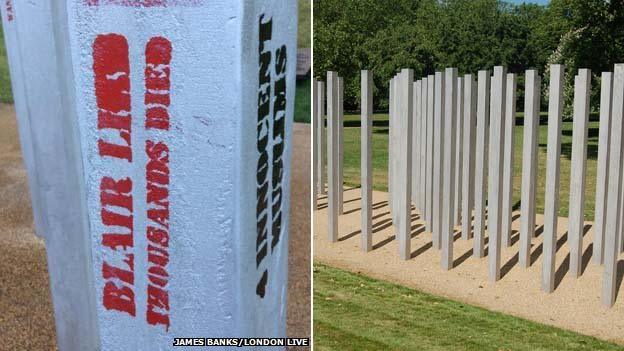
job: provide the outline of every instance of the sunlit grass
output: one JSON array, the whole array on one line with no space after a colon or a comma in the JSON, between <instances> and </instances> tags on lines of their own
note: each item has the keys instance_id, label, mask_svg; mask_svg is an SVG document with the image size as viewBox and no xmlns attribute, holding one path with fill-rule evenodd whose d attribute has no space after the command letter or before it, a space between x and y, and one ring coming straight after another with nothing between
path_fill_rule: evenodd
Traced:
<instances>
[{"instance_id":1,"label":"sunlit grass","mask_svg":"<svg viewBox=\"0 0 624 351\"><path fill-rule=\"evenodd\" d=\"M345 115L344 154L344 179L347 186L360 186L360 140L359 115ZM373 186L375 190L387 191L388 126L387 126L388 114L375 114L373 132ZM593 221L596 184L596 178L598 143L598 134L599 122L593 121L588 124L588 138L587 145L588 153L585 196L585 219ZM560 170L560 205L559 216L568 216L572 138L572 122L562 122L562 128ZM546 169L547 131L548 126L540 125L538 133L538 165L536 203L538 213L543 213ZM523 126L515 126L514 193L514 208L520 209L523 131Z\"/></svg>"},{"instance_id":2,"label":"sunlit grass","mask_svg":"<svg viewBox=\"0 0 624 351\"><path fill-rule=\"evenodd\" d=\"M467 351L496 350L623 350L620 346L572 332L431 295L415 290L322 265L314 265L314 350L462 350Z\"/></svg>"}]
</instances>

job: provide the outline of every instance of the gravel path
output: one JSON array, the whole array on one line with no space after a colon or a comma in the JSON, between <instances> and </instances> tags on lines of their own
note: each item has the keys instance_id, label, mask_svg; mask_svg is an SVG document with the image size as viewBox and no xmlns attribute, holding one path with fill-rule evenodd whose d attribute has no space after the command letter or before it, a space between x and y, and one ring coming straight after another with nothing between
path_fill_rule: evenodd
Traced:
<instances>
[{"instance_id":1,"label":"gravel path","mask_svg":"<svg viewBox=\"0 0 624 351\"><path fill-rule=\"evenodd\" d=\"M624 294L621 286L624 258L620 256L619 269L620 295L612 309L602 306L600 299L603 268L590 262L593 237L593 227L584 235L583 252L583 275L576 280L568 274L569 261L568 248L563 237L567 231L567 218L559 218L558 232L559 244L556 261L556 290L551 294L543 293L540 287L542 260L541 214L537 216L537 236L533 241L531 250L532 264L527 270L518 266L518 247L519 213L514 213L512 247L503 249L501 257L501 280L493 284L488 282L487 257L480 259L472 258L472 240L461 239L457 226L454 246L455 268L445 272L440 265L440 252L431 247L431 234L424 232L422 222L416 212L412 212L412 259L404 261L398 257L398 247L387 203L387 193L375 191L373 195L373 251L366 253L360 252L360 188L346 190L344 197L344 215L339 217L339 242L332 244L327 239L327 200L323 195L319 202L320 209L314 213L314 261L392 282L451 299L593 336L606 340L624 344Z\"/></svg>"}]
</instances>

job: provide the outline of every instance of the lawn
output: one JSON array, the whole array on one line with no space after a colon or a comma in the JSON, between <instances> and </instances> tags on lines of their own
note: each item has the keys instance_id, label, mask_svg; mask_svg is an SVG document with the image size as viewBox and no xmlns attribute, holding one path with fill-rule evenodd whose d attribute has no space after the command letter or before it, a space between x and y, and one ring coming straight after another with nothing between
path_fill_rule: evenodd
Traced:
<instances>
[{"instance_id":1,"label":"lawn","mask_svg":"<svg viewBox=\"0 0 624 351\"><path fill-rule=\"evenodd\" d=\"M308 78L297 81L296 95L295 102L295 113L294 120L297 122L310 123L311 115L311 80L308 76Z\"/></svg>"},{"instance_id":2,"label":"lawn","mask_svg":"<svg viewBox=\"0 0 624 351\"><path fill-rule=\"evenodd\" d=\"M8 62L5 44L4 43L4 38L2 26L0 21L0 103L13 103L11 88L9 68L8 67Z\"/></svg>"},{"instance_id":3,"label":"lawn","mask_svg":"<svg viewBox=\"0 0 624 351\"><path fill-rule=\"evenodd\" d=\"M359 115L345 115L344 150L344 182L350 186L360 186L360 140ZM388 114L375 114L373 132L373 186L376 190L387 191L388 119ZM588 125L588 140L587 147L588 153L585 199L585 219L593 221L596 184L596 173L598 146L598 133L599 123L591 120ZM560 204L559 214L564 217L568 215L572 138L572 122L563 122L561 143ZM547 125L539 125L538 170L536 200L538 213L543 213L546 166ZM522 160L523 126L515 126L514 195L514 209L520 209L520 197ZM543 111L542 120L546 117Z\"/></svg>"},{"instance_id":4,"label":"lawn","mask_svg":"<svg viewBox=\"0 0 624 351\"><path fill-rule=\"evenodd\" d=\"M311 48L311 0L298 0L298 48Z\"/></svg>"},{"instance_id":5,"label":"lawn","mask_svg":"<svg viewBox=\"0 0 624 351\"><path fill-rule=\"evenodd\" d=\"M297 86L295 104L295 113L294 120L297 122L310 123L311 107L310 108L311 92L311 78L300 80L297 81ZM298 0L298 48L311 48L311 13L311 0Z\"/></svg>"},{"instance_id":6,"label":"lawn","mask_svg":"<svg viewBox=\"0 0 624 351\"><path fill-rule=\"evenodd\" d=\"M623 350L620 346L564 330L423 293L415 290L322 265L314 264L314 350L407 350L515 350Z\"/></svg>"}]
</instances>

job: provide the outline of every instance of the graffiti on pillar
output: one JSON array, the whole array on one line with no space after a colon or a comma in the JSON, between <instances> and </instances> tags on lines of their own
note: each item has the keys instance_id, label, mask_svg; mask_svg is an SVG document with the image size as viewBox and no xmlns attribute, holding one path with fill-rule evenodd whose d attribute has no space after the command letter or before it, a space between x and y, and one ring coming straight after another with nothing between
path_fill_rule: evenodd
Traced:
<instances>
[{"instance_id":1,"label":"graffiti on pillar","mask_svg":"<svg viewBox=\"0 0 624 351\"><path fill-rule=\"evenodd\" d=\"M271 82L270 64L272 55L271 51L265 49L265 42L271 40L272 30L272 21L263 22L262 16L259 23L259 79L258 102L257 141L257 148L260 155L258 160L257 169L257 214L256 262L258 269L266 256L268 251L267 245L268 237L268 201L269 183L268 179L269 167L268 145L269 141L270 126L269 121L271 89ZM265 288L268 278L268 269L265 268L257 285L256 291L257 295L263 298L265 295Z\"/></svg>"},{"instance_id":2,"label":"graffiti on pillar","mask_svg":"<svg viewBox=\"0 0 624 351\"><path fill-rule=\"evenodd\" d=\"M146 167L147 191L147 219L148 259L147 322L152 325L162 325L169 329L169 294L167 288L169 275L167 268L169 260L169 150L168 146L164 140L159 140L159 131L169 131L170 80L171 44L167 39L160 37L149 39L146 47L145 92L146 117L145 128L149 131L154 129L158 132L148 135L145 149L148 156L148 161Z\"/></svg>"},{"instance_id":3,"label":"graffiti on pillar","mask_svg":"<svg viewBox=\"0 0 624 351\"><path fill-rule=\"evenodd\" d=\"M8 21L12 21L14 18L14 13L13 4L12 0L5 0L5 6L6 10L7 18Z\"/></svg>"},{"instance_id":4,"label":"graffiti on pillar","mask_svg":"<svg viewBox=\"0 0 624 351\"><path fill-rule=\"evenodd\" d=\"M98 148L100 157L114 159L127 168L127 164L132 162L131 135L131 112L128 45L126 38L115 33L97 36L93 45L93 68L95 76L95 90L98 112L98 127L99 133ZM102 234L103 249L111 251L103 259L102 273L104 281L103 302L105 308L127 313L134 317L136 313L134 282L134 257L133 246L134 240L132 190L132 178L128 177L115 179L109 176L102 176L100 187L101 221L108 231Z\"/></svg>"},{"instance_id":5,"label":"graffiti on pillar","mask_svg":"<svg viewBox=\"0 0 624 351\"><path fill-rule=\"evenodd\" d=\"M264 298L269 277L268 268L262 266L269 253L269 245L272 252L279 242L282 231L282 211L283 191L282 187L284 170L283 159L285 134L286 84L286 65L287 61L286 46L282 45L273 53L268 45L272 39L272 19L261 15L259 19L259 75L257 129L257 150L259 154L257 166L257 210L256 262L260 275L256 288L256 293L259 297ZM271 101L273 104L271 117Z\"/></svg>"},{"instance_id":6,"label":"graffiti on pillar","mask_svg":"<svg viewBox=\"0 0 624 351\"><path fill-rule=\"evenodd\" d=\"M131 140L131 110L129 49L126 37L116 34L104 34L96 37L93 46L95 89L98 112L98 127L99 133L98 148L100 157L114 159L127 171L128 176L120 178L103 175L100 185L101 220L107 231L102 236L103 249L109 251L104 256L102 274L104 281L103 304L106 309L136 315L134 260L134 239L132 181L130 167L133 160ZM146 156L147 218L146 236L148 240L147 255L147 304L146 321L152 325L162 325L169 329L169 296L167 288L169 277L167 266L169 262L169 148L161 138L163 132L169 131L170 80L171 44L166 38L156 37L149 40L146 46L145 87L144 103L146 108L145 127L149 136L145 143Z\"/></svg>"}]
</instances>

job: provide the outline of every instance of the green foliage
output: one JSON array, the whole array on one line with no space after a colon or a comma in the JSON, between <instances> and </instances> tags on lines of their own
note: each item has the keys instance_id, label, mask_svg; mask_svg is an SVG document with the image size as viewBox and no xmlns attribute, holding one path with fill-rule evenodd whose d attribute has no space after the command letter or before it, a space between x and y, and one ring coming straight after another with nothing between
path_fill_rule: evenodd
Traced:
<instances>
[{"instance_id":1,"label":"green foliage","mask_svg":"<svg viewBox=\"0 0 624 351\"><path fill-rule=\"evenodd\" d=\"M314 264L314 350L493 350L622 350L621 346L572 332L435 296L415 290L322 265Z\"/></svg>"},{"instance_id":2,"label":"green foliage","mask_svg":"<svg viewBox=\"0 0 624 351\"><path fill-rule=\"evenodd\" d=\"M547 63L555 63L564 64L568 73L565 79L564 95L566 106L564 113L567 120L572 118L572 109L574 76L580 68L587 68L591 70L593 77L591 96L591 105L595 108L599 103L599 77L602 71L612 71L614 63L622 62L624 55L624 2L620 1L588 0L553 0L547 10L540 28L543 32L554 35L559 39L548 58Z\"/></svg>"},{"instance_id":3,"label":"green foliage","mask_svg":"<svg viewBox=\"0 0 624 351\"><path fill-rule=\"evenodd\" d=\"M595 82L602 71L611 71L614 63L622 61L624 54L624 2L597 0L554 0L547 6L532 4L513 5L499 0L399 0L395 1L375 0L314 0L314 37L315 45L314 69L320 76L329 70L338 71L345 79L345 106L347 110L359 109L359 70L364 69L374 70L374 100L376 109L387 109L388 81L402 68L409 67L414 69L417 78L447 67L457 67L461 74L472 73L501 64L506 65L509 72L518 73L519 83L518 108L523 108L523 76L526 69L537 69L544 75L542 92L547 93L547 63L562 63L567 65L566 89L567 114L570 115L574 75L580 67L592 69ZM597 106L599 99L598 85L593 84L592 106Z\"/></svg>"}]
</instances>

